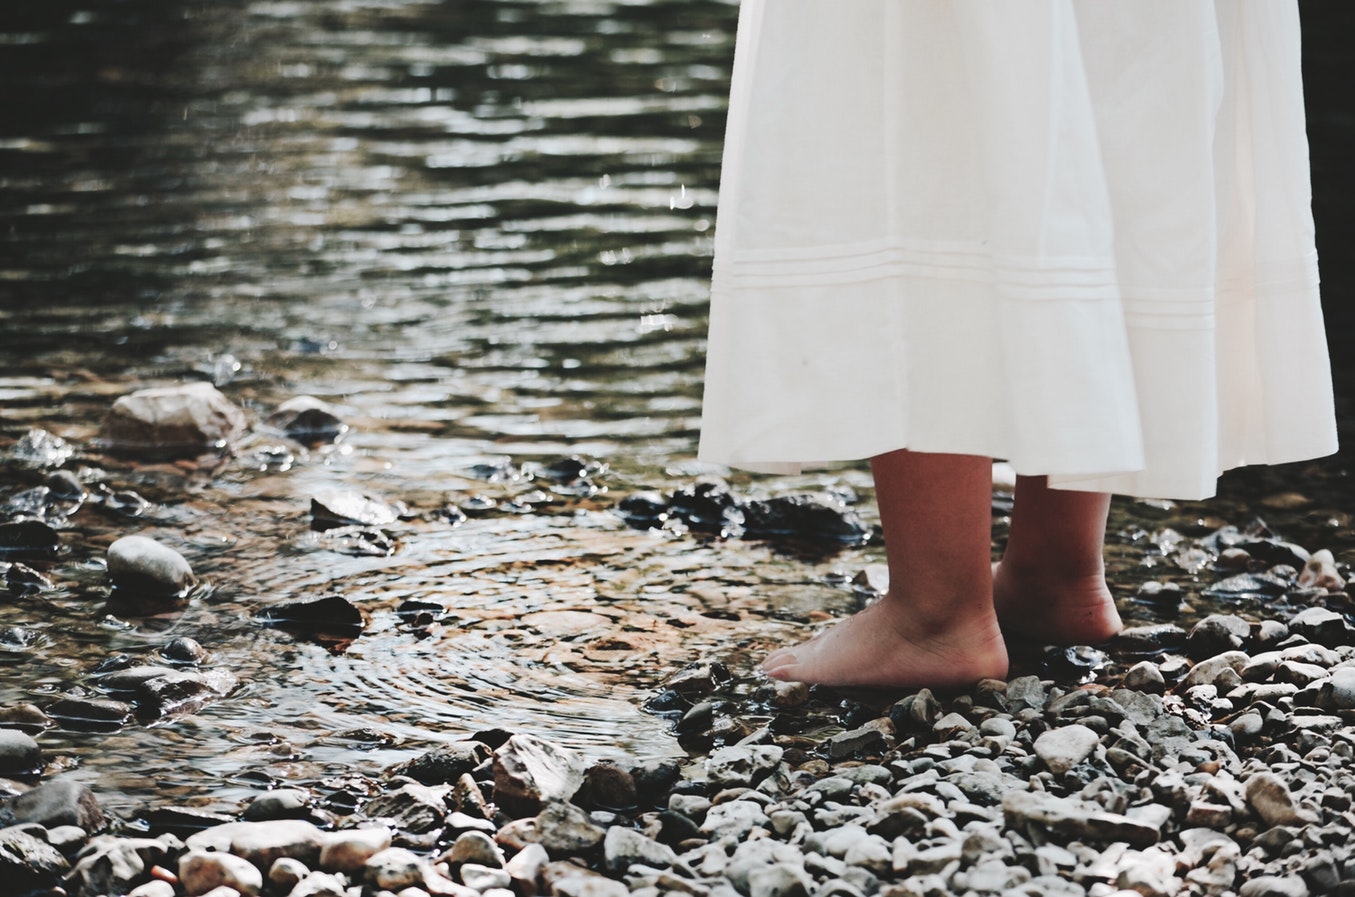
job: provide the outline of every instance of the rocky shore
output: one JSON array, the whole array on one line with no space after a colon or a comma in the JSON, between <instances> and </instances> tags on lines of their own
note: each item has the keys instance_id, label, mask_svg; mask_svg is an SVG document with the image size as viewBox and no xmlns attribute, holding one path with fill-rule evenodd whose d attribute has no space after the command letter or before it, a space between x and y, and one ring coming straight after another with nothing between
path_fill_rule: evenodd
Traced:
<instances>
[{"instance_id":1,"label":"rocky shore","mask_svg":"<svg viewBox=\"0 0 1355 897\"><path fill-rule=\"evenodd\" d=\"M940 897L944 895L1198 895L1260 897L1355 893L1355 770L1355 639L1342 614L1313 607L1281 623L1215 615L1186 632L1163 627L1127 631L1110 650L1127 655L1150 644L1167 652L1132 664L1117 681L1077 684L1024 675L943 697L922 689L899 697L834 693L793 683L735 687L719 664L699 663L677 675L654 701L670 708L686 704L675 727L710 747L686 762L594 763L566 745L497 730L443 746L397 767L352 802L289 788L260 792L232 818L166 806L144 815L138 831L110 827L89 790L53 779L7 802L0 837L0 877L19 893L324 897L453 895L599 897L622 894L769 897ZM805 715L836 706L839 724L817 735L796 734Z\"/></svg>"},{"instance_id":2,"label":"rocky shore","mask_svg":"<svg viewBox=\"0 0 1355 897\"><path fill-rule=\"evenodd\" d=\"M235 693L236 675L189 636L168 638L151 653L107 656L76 685L44 702L3 707L0 762L7 797L0 812L0 894L47 895L354 897L692 895L696 897L935 897L943 895L1026 895L1274 897L1355 893L1355 630L1343 569L1327 550L1310 551L1258 527L1221 526L1191 537L1159 531L1153 547L1174 572L1144 582L1132 600L1166 608L1182 603L1178 572L1228 611L1183 628L1171 623L1133 627L1104 647L1029 652L1007 681L984 681L962 694L840 692L731 674L719 656L692 664L653 691L646 709L670 720L685 760L598 761L565 740L496 729L445 744L374 776L355 775L324 787L270 782L230 813L166 800L129 817L106 812L92 790L47 766L34 734L52 726L98 733L194 712ZM699 481L666 493L633 493L614 504L630 527L682 538L780 539L828 550L872 538L842 494L747 500L716 481ZM85 504L115 512L145 502L128 490L91 490L64 467L72 450L51 435L33 430L10 453L36 470L43 483L4 499L0 553L10 598L27 601L53 589L43 565L60 551L68 520ZM197 388L140 395L117 406L102 435L109 448L153 453L186 443L199 450L227 445L242 434L245 420L211 391ZM135 608L175 606L203 587L182 554L129 532L106 547L107 602ZM388 527L417 512L342 489L311 498L310 525L332 551L376 556L400 550ZM340 643L360 637L367 620L359 607L334 596L272 602L255 621ZM602 468L584 459L563 459L533 471L555 501L596 499ZM296 440L335 440L347 425L315 401L297 401L266 424ZM410 601L398 613L409 626L425 626L442 608ZM853 586L865 601L880 587L868 568ZM531 513L541 502L524 488L509 513ZM529 479L509 465L483 472L484 479ZM437 511L448 518L484 511L469 501ZM3 634L18 646L23 630Z\"/></svg>"}]
</instances>

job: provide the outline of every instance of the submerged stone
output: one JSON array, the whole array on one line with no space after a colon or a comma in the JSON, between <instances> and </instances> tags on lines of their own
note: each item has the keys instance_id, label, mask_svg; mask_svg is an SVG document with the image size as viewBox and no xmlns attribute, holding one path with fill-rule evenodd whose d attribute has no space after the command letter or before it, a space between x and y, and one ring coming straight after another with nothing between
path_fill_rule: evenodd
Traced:
<instances>
[{"instance_id":1,"label":"submerged stone","mask_svg":"<svg viewBox=\"0 0 1355 897\"><path fill-rule=\"evenodd\" d=\"M31 520L0 524L0 557L49 558L56 555L61 546L59 534L50 526L43 522Z\"/></svg>"},{"instance_id":2,"label":"submerged stone","mask_svg":"<svg viewBox=\"0 0 1355 897\"><path fill-rule=\"evenodd\" d=\"M293 397L282 403L265 421L268 426L280 431L298 442L308 445L317 445L338 440L349 429L348 425L339 417L331 405L315 397L305 395Z\"/></svg>"},{"instance_id":3,"label":"submerged stone","mask_svg":"<svg viewBox=\"0 0 1355 897\"><path fill-rule=\"evenodd\" d=\"M324 491L311 498L312 529L324 530L348 526L378 527L395 522L399 516L396 509L388 504L353 490L334 489Z\"/></svg>"}]
</instances>

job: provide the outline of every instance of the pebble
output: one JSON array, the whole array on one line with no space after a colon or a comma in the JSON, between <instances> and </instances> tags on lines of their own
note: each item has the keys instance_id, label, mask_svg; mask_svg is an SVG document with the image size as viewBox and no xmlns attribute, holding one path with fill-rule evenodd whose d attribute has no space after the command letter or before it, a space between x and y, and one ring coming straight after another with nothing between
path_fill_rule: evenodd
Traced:
<instances>
[{"instance_id":1,"label":"pebble","mask_svg":"<svg viewBox=\"0 0 1355 897\"><path fill-rule=\"evenodd\" d=\"M36 740L26 733L10 729L0 729L0 775L11 776L32 773L42 766L42 752Z\"/></svg>"},{"instance_id":2,"label":"pebble","mask_svg":"<svg viewBox=\"0 0 1355 897\"><path fill-rule=\"evenodd\" d=\"M262 874L254 864L243 858L230 853L190 850L179 859L178 876L187 895L204 895L221 886L232 888L241 894L248 895L258 894L264 884Z\"/></svg>"},{"instance_id":3,"label":"pebble","mask_svg":"<svg viewBox=\"0 0 1355 897\"><path fill-rule=\"evenodd\" d=\"M1057 775L1062 775L1090 757L1100 742L1098 734L1088 727L1078 724L1072 724L1048 730L1041 734L1034 743L1034 750L1049 770Z\"/></svg>"},{"instance_id":4,"label":"pebble","mask_svg":"<svg viewBox=\"0 0 1355 897\"><path fill-rule=\"evenodd\" d=\"M188 456L226 448L247 429L244 414L213 386L206 382L194 382L183 385L140 390L117 399L105 417L99 435L100 444L112 451L149 457L164 456Z\"/></svg>"}]
</instances>

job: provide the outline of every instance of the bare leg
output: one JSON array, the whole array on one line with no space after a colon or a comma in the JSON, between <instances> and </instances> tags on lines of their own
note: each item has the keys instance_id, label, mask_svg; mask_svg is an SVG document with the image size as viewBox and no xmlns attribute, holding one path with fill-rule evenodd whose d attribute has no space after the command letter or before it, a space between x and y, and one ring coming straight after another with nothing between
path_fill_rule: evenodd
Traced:
<instances>
[{"instance_id":1,"label":"bare leg","mask_svg":"<svg viewBox=\"0 0 1355 897\"><path fill-rule=\"evenodd\" d=\"M888 594L874 604L805 643L772 653L761 666L774 678L830 685L947 687L969 685L985 677L1005 677L1008 660L993 605L991 562L991 460L983 457L896 451L871 459L892 587Z\"/></svg>"},{"instance_id":2,"label":"bare leg","mask_svg":"<svg viewBox=\"0 0 1355 897\"><path fill-rule=\"evenodd\" d=\"M1004 631L1046 644L1098 644L1118 633L1122 625L1104 577L1103 545L1110 498L1109 494L1050 489L1045 477L1018 477L1010 533L1004 557L994 570L994 599Z\"/></svg>"}]
</instances>

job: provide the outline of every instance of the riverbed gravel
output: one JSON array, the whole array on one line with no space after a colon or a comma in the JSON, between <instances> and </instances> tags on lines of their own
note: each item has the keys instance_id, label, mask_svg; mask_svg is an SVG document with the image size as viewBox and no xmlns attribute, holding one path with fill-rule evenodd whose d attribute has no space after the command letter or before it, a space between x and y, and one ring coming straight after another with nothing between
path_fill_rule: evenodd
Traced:
<instances>
[{"instance_id":1,"label":"riverbed gravel","mask_svg":"<svg viewBox=\"0 0 1355 897\"><path fill-rule=\"evenodd\" d=\"M389 770L350 811L320 792L297 788L259 792L233 818L195 817L191 808L171 808L130 830L104 818L89 790L54 779L9 802L0 836L0 877L35 893L319 897L553 894L571 897L690 895L697 897L940 897L946 895L1283 897L1355 893L1355 770L1355 651L1345 630L1306 610L1289 621L1287 634L1237 616L1212 617L1177 635L1181 648L1223 647L1209 656L1156 655L1134 662L1117 678L1077 683L1032 674L981 682L963 693L862 694L755 681L732 683L716 662L697 663L668 683L718 704L710 729L747 734L676 761L596 762L565 744L499 730L448 744ZM802 730L816 708L849 708L828 729ZM1144 634L1130 631L1106 650L1139 646Z\"/></svg>"}]
</instances>

